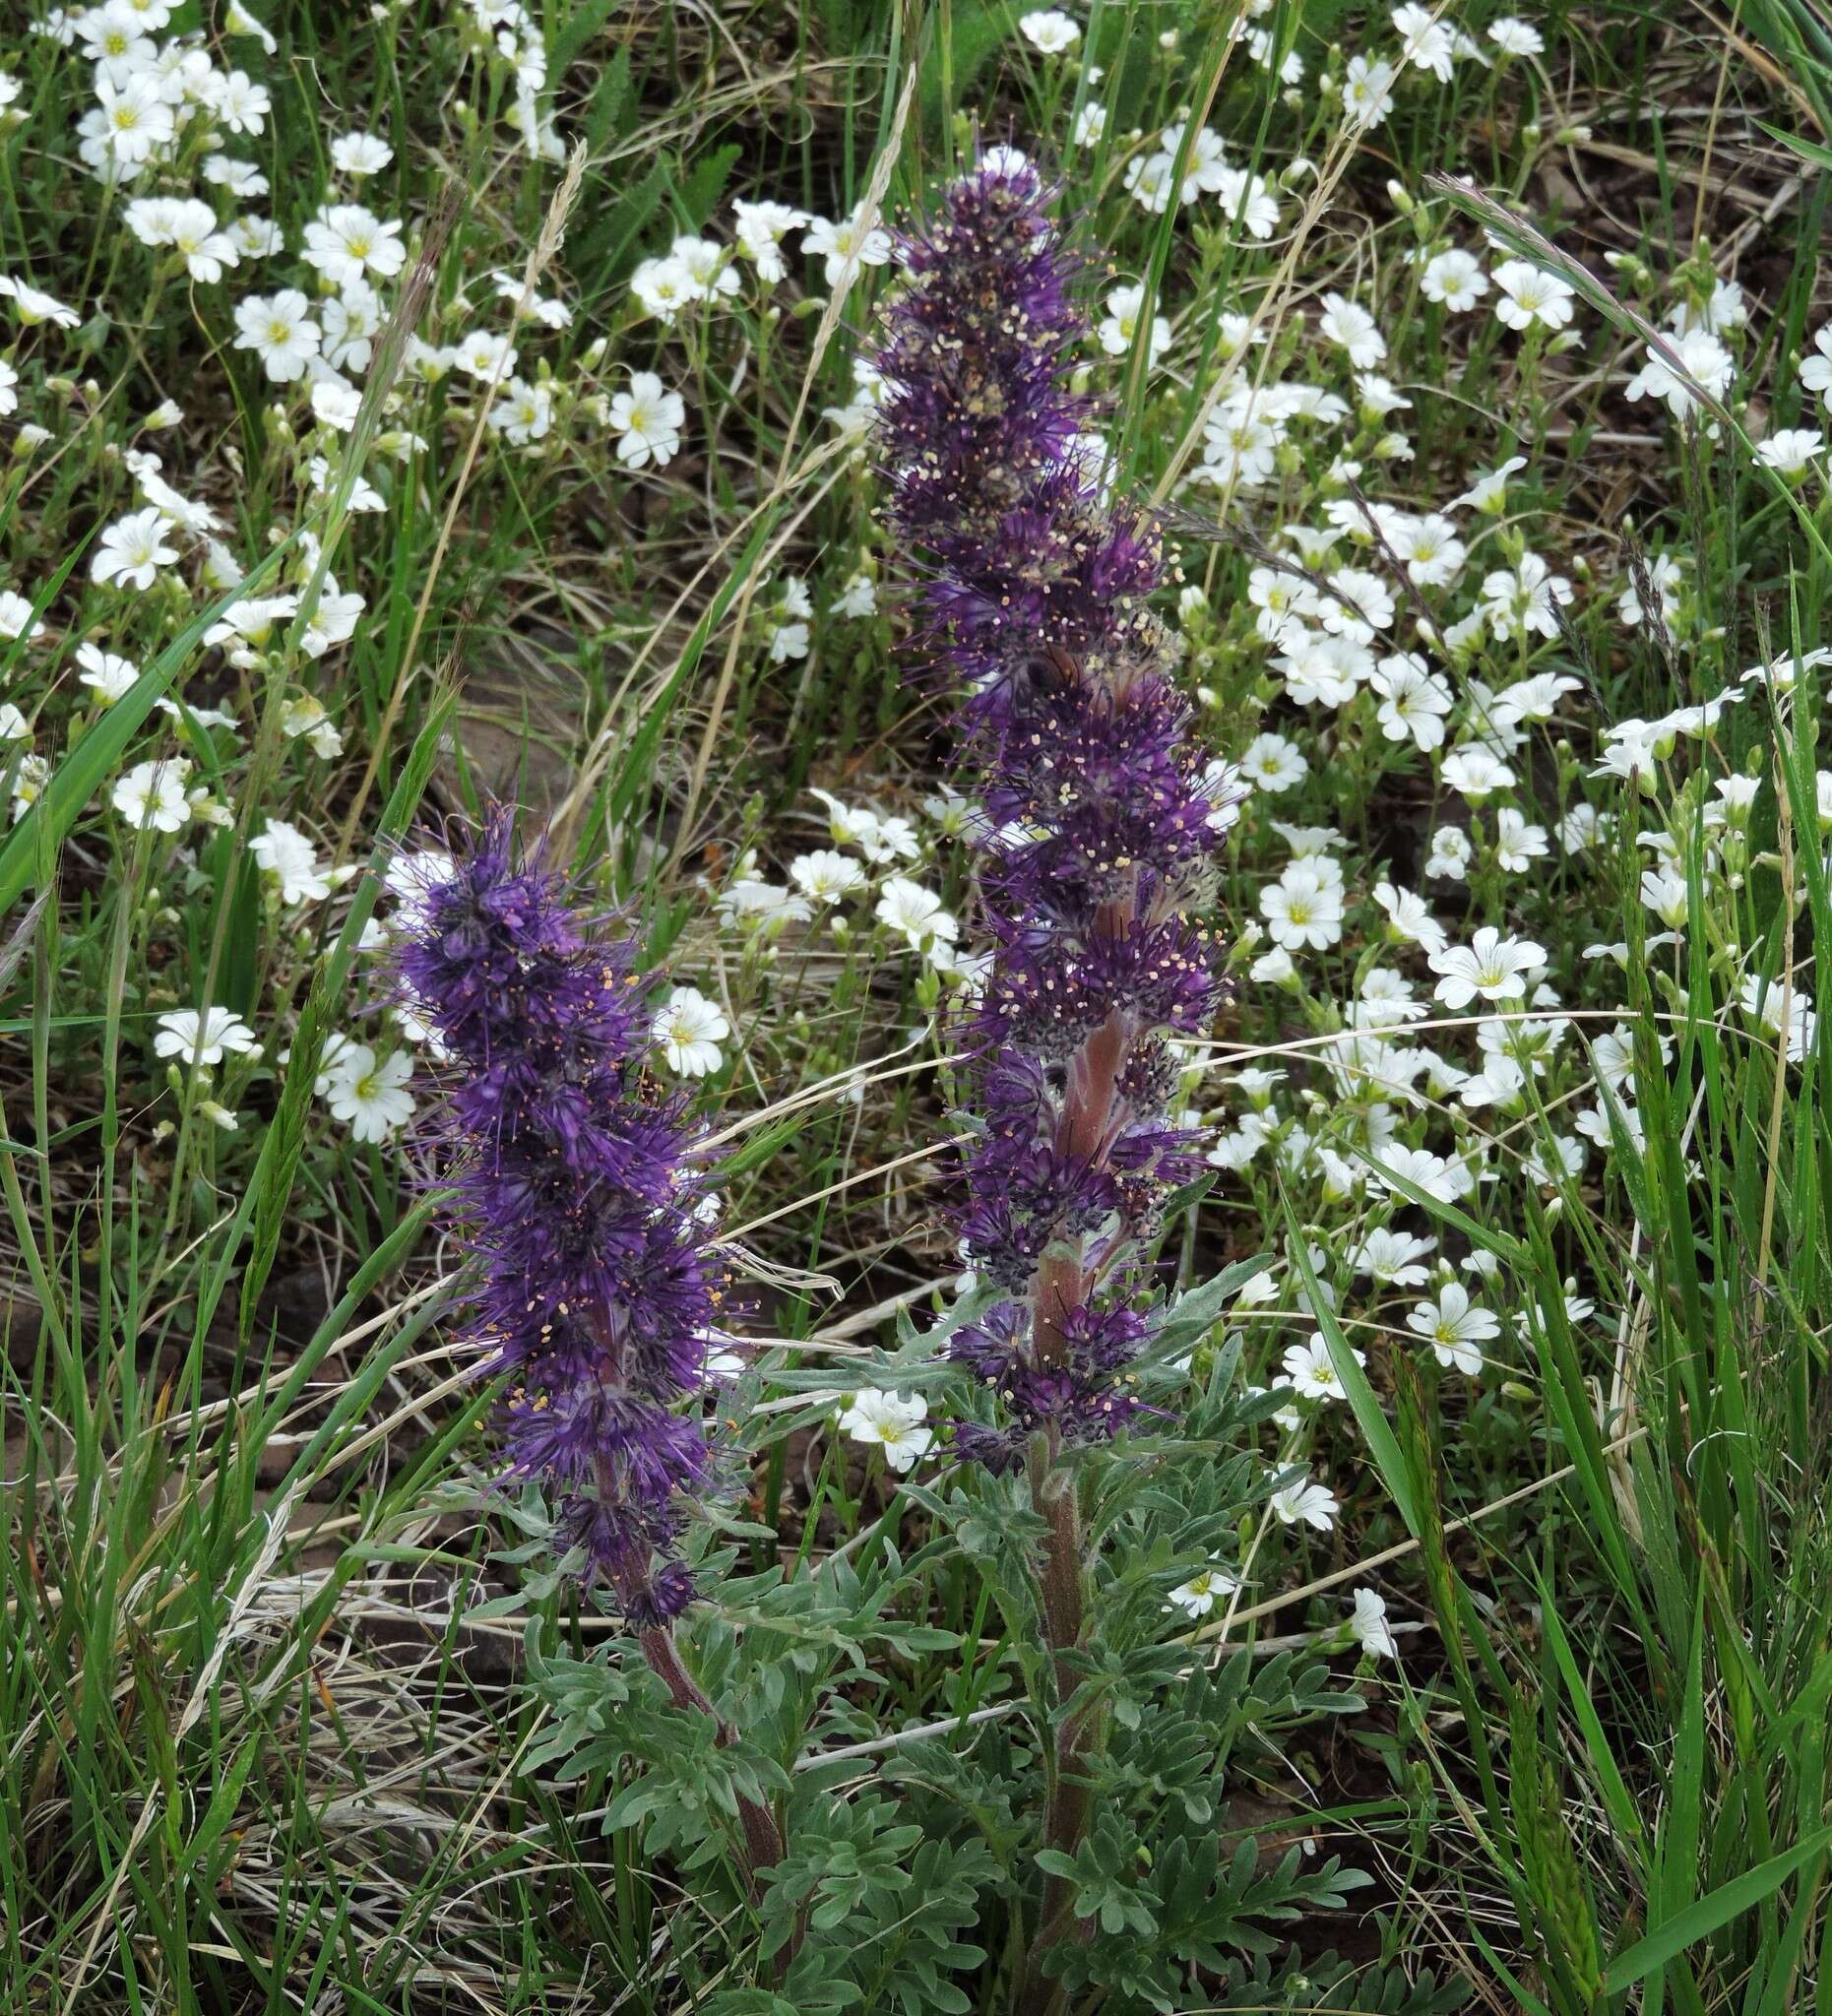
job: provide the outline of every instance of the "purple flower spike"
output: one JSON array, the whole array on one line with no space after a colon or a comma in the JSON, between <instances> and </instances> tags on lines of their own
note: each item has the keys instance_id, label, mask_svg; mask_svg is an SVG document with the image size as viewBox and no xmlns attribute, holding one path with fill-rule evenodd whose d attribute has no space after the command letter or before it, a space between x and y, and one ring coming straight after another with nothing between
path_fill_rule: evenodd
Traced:
<instances>
[{"instance_id":1,"label":"purple flower spike","mask_svg":"<svg viewBox=\"0 0 1832 2016\"><path fill-rule=\"evenodd\" d=\"M584 1549L587 1579L607 1587L637 1630L663 1625L693 1601L693 1583L674 1555L685 1496L706 1480L711 1459L699 1410L707 1355L729 1312L726 1272L710 1246L704 1212L711 1184L681 1099L659 1092L647 1075L653 977L636 970L632 946L608 938L604 921L583 912L560 876L517 858L509 815L498 812L451 874L418 900L398 956L399 976L414 1010L451 1054L453 1077L441 1143L466 1235L480 1261L473 1337L489 1351L485 1372L509 1374L505 1437L511 1474L542 1479L559 1494L561 1537Z\"/></svg>"},{"instance_id":2,"label":"purple flower spike","mask_svg":"<svg viewBox=\"0 0 1832 2016\"><path fill-rule=\"evenodd\" d=\"M1103 1439L1140 1413L1127 1370L1148 1337L1136 1257L1171 1189L1201 1169L1198 1140L1171 1115L1178 1072L1167 1039L1203 1033L1220 999L1213 943L1184 914L1245 793L1195 742L1150 598L1164 580L1162 540L1152 516L1106 497L1081 432L1091 409L1065 387L1071 351L1089 326L1078 296L1079 272L1048 213L1049 194L1033 166L1002 150L944 191L934 220L901 247L908 287L888 310L878 438L898 536L927 558L920 605L960 684L966 778L986 811L979 879L994 962L970 1016L979 1138L965 1169L964 1247L984 1280L1012 1297L955 1340L954 1353L997 1393L1004 1426L959 1425L957 1448L1003 1469L1038 1435L1048 1447Z\"/></svg>"}]
</instances>

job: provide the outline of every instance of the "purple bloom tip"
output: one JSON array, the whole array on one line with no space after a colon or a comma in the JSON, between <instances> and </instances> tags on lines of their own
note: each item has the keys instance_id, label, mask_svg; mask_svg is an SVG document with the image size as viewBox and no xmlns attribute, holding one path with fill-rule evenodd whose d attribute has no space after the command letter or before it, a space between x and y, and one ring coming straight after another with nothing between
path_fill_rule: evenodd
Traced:
<instances>
[{"instance_id":1,"label":"purple bloom tip","mask_svg":"<svg viewBox=\"0 0 1832 2016\"><path fill-rule=\"evenodd\" d=\"M441 1148L459 1221L478 1263L473 1337L489 1351L484 1370L508 1373L507 1448L511 1472L546 1480L560 1495L559 1535L584 1551L586 1580L608 1587L633 1625L666 1618L691 1600L691 1580L674 1555L682 1495L704 1484L711 1463L701 1408L708 1345L732 1313L728 1280L702 1215L709 1178L681 1099L659 1090L647 1074L653 982L606 918L585 908L559 875L518 853L510 815L497 811L444 878L416 898L397 955L400 982L453 1060Z\"/></svg>"},{"instance_id":2,"label":"purple bloom tip","mask_svg":"<svg viewBox=\"0 0 1832 2016\"><path fill-rule=\"evenodd\" d=\"M903 243L909 285L887 311L878 440L898 534L928 569L919 591L928 625L962 688L967 769L987 816L979 878L995 959L970 1020L981 1124L966 1168L965 1251L986 1280L1012 1295L1003 1332L984 1324L956 1348L998 1391L1010 1429L961 1424L958 1447L1001 1468L1027 1433L1101 1440L1137 1412L1121 1371L1140 1342L1128 1279L1168 1193L1202 1166L1194 1140L1170 1116L1179 1075L1168 1039L1202 1035L1221 998L1214 943L1189 918L1234 816L1235 783L1195 739L1151 598L1164 579L1163 539L1153 515L1106 496L1083 432L1092 409L1066 387L1071 351L1086 332L1081 271L1050 215L1050 191L1023 159L999 149L943 192L930 222Z\"/></svg>"}]
</instances>

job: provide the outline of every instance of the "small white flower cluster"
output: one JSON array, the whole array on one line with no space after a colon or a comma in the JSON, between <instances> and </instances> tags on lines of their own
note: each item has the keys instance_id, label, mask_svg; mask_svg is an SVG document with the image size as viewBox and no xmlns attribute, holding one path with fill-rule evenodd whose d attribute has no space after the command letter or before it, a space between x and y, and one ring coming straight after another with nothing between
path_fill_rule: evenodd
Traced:
<instances>
[{"instance_id":1,"label":"small white flower cluster","mask_svg":"<svg viewBox=\"0 0 1832 2016\"><path fill-rule=\"evenodd\" d=\"M787 925L820 921L844 945L856 937L861 919L848 915L846 905L876 896L871 915L890 942L905 945L940 976L969 983L979 972L979 960L960 951L960 924L936 892L902 871L904 864L919 861L925 851L922 836L911 818L850 803L818 788L811 793L825 809L830 846L799 853L790 862L787 885L773 884L758 873L754 855L746 855L719 897L719 919L750 940L768 945ZM924 806L940 835L957 838L975 821L974 809L961 800L937 797Z\"/></svg>"},{"instance_id":2,"label":"small white flower cluster","mask_svg":"<svg viewBox=\"0 0 1832 2016\"><path fill-rule=\"evenodd\" d=\"M1679 943L1702 893L1737 1014L1796 1061L1813 1041L1814 1005L1791 975L1749 970L1737 946L1734 896L1748 868L1755 777L1709 774L1709 792L1686 787L1686 744L1708 759L1728 712L1758 689L1784 707L1800 670L1832 654L1785 655L1727 691L1651 720L1591 728L1584 688L1561 650L1578 591L1531 541L1538 488L1528 458L1512 454L1458 498L1434 508L1366 496L1357 456L1405 405L1374 372L1388 362L1388 337L1368 308L1333 294L1318 314L1319 382L1268 375L1225 387L1210 420L1203 480L1245 501L1276 489L1281 513L1228 616L1192 586L1180 598L1184 651L1226 723L1223 672L1277 715L1239 758L1256 797L1238 845L1254 884L1241 960L1255 983L1285 988L1310 1023L1303 1072L1239 1067L1229 1075L1243 1108L1226 1116L1211 1162L1278 1215L1256 1172L1269 1160L1319 1234L1308 1253L1327 1305L1347 1333L1412 1337L1441 1372L1472 1380L1516 1379L1521 1332L1547 1320L1532 1306L1512 1315L1500 1266L1479 1246L1457 1266L1405 1216L1421 1202L1486 1218L1502 1183L1527 1183L1557 1213L1595 1154L1639 1153L1638 1072L1666 1065L1672 1046L1658 1040L1638 1061L1628 1024L1592 1036L1549 979L1554 953L1515 922L1521 910L1547 916L1536 884L1552 862L1606 915L1613 895L1586 861L1650 800L1673 808L1641 835L1647 955ZM1284 1346L1280 1383L1293 1396L1272 1418L1288 1437L1270 1506L1279 1525L1329 1531L1341 1510L1333 1490L1300 1462L1312 1416L1347 1401L1343 1348L1331 1349L1289 1272L1284 1292L1269 1273L1236 1313L1257 1327L1309 1318L1309 1333ZM1383 862L1357 871L1362 849L1352 829L1273 815L1280 800L1313 801L1328 777L1338 808L1369 800L1376 778L1411 767L1430 774L1418 801L1436 807L1414 856L1419 881L1449 886L1466 914L1455 926ZM1570 289L1425 240L1420 292L1454 313L1496 291L1507 327L1557 331L1570 321ZM1700 632L1689 565L1664 551L1638 561L1620 585L1617 612L1630 630L1688 641ZM1739 296L1690 276L1672 330L1706 393L1722 398L1733 377L1703 346L1740 326ZM1215 1562L1170 1593L1173 1607L1199 1618L1235 1590L1233 1573ZM1392 1635L1370 1591L1362 1645L1391 1657ZM1590 729L1602 745L1589 788L1568 747ZM1352 431L1328 469L1303 429ZM1820 777L1821 845L1832 828L1832 772ZM1594 1312L1572 1283L1562 1315L1576 1325ZM1685 867L1703 820L1702 892ZM1626 960L1627 946L1593 945L1582 958ZM1542 778L1556 771L1560 798L1545 803ZM1693 409L1648 382L1682 420ZM1409 460L1396 436L1377 459ZM1339 393L1329 369L1356 374Z\"/></svg>"},{"instance_id":3,"label":"small white flower cluster","mask_svg":"<svg viewBox=\"0 0 1832 2016\"><path fill-rule=\"evenodd\" d=\"M1185 153L1186 123L1180 121L1161 130L1155 151L1135 155L1126 170L1125 187L1146 212L1160 216L1169 208L1173 194L1181 204L1193 206L1213 197L1223 217L1243 238L1261 243L1273 237L1283 222L1276 185L1264 175L1229 162L1222 137L1206 125L1189 134ZM1184 162L1180 181L1176 173L1179 155Z\"/></svg>"},{"instance_id":4,"label":"small white flower cluster","mask_svg":"<svg viewBox=\"0 0 1832 2016\"><path fill-rule=\"evenodd\" d=\"M340 918L322 914L356 872L315 832L329 766L343 757L353 676L314 692L316 665L365 642L369 583L396 543L357 536L375 517L427 504L435 423L506 457L552 453L563 437L607 442L628 473L664 470L682 450L687 406L655 369L617 367L598 390L608 343L591 345L568 380L540 352L573 324L573 308L524 282L520 251L443 299L437 281L388 390L374 376L382 338L421 250L417 225L377 192L400 185L392 140L358 127L323 135L324 182L306 195L272 187L264 162L284 87L260 81L278 42L238 0L193 30L169 0L106 0L40 25L50 62L73 82L74 150L118 220L119 277L98 308L120 325L118 289L137 289L131 322L153 326L160 299L197 325L201 409L234 392L249 424L214 467L167 444L195 436L177 400L165 399L136 419L101 402L88 424L99 438L96 521L69 586L0 587L0 636L32 654L0 709L0 757L15 822L43 802L55 780L59 746L76 743L134 691L206 601L226 598L102 786L97 808L127 873L194 896L220 874L204 852L235 825L253 713L288 759L248 823L247 868L280 985ZM0 406L22 459L61 436L90 333L109 325L15 270L0 275L0 312L18 335L0 358ZM330 1116L365 1145L389 1141L412 1116L411 1046L436 1043L410 1006L390 1001L384 1036L331 1038L316 1083ZM464 53L514 82L497 99L529 150L546 161L564 154L545 108L546 32L519 0L463 0ZM260 1056L250 1019L214 1007L161 1014L155 1054L213 1067ZM701 996L678 991L657 1053L682 1074L717 1069L726 1025ZM260 544L286 549L254 588L236 536L248 498L261 497ZM436 858L404 856L388 872L397 915ZM175 929L181 912L161 899L150 913L156 932ZM232 1129L233 1105L201 1097L196 1110ZM17 86L0 82L0 125L17 124ZM162 973L153 999L182 998L181 968ZM364 944L386 943L388 923L372 919Z\"/></svg>"},{"instance_id":5,"label":"small white flower cluster","mask_svg":"<svg viewBox=\"0 0 1832 2016\"><path fill-rule=\"evenodd\" d=\"M741 296L743 268L748 266L766 294L789 276L783 241L796 230L803 255L821 259L827 287L846 292L866 269L886 266L892 255L890 232L859 211L834 221L779 202L738 201L734 204L731 242L694 234L676 234L665 253L645 257L630 278L630 291L642 312L667 327L691 311L709 312Z\"/></svg>"},{"instance_id":6,"label":"small white flower cluster","mask_svg":"<svg viewBox=\"0 0 1832 2016\"><path fill-rule=\"evenodd\" d=\"M457 0L470 47L489 70L507 82L509 90L501 117L532 156L549 162L563 161L566 152L544 97L548 84L547 39L542 24L522 0Z\"/></svg>"}]
</instances>

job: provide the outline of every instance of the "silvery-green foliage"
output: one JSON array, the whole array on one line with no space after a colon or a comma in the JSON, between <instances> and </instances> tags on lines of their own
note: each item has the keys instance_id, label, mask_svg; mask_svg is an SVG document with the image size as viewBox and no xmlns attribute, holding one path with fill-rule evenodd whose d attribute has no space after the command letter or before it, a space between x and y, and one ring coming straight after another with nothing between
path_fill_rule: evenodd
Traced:
<instances>
[{"instance_id":1,"label":"silvery-green foliage","mask_svg":"<svg viewBox=\"0 0 1832 2016\"><path fill-rule=\"evenodd\" d=\"M869 1545L793 1569L741 1575L742 1540L723 1540L695 1561L718 1595L697 1612L683 1643L724 1723L678 1709L629 1650L532 1658L530 1679L548 1716L530 1761L588 1794L587 1811L675 1870L711 1920L745 1931L713 1968L679 1913L675 1962L723 2016L794 2009L966 2012L988 1982L1011 1985L1011 1954L1035 1934L1044 1881L1067 1884L1080 1931L1043 1947L1043 1974L1131 2009L1184 2008L1272 1976L1294 2008L1306 2006L1294 1936L1309 1918L1346 1909L1369 1879L1315 1842L1255 1844L1264 1809L1242 1796L1288 1769L1287 1756L1364 1705L1319 1656L1189 1643L1164 1593L1263 1510L1268 1473L1248 1448L1268 1402L1238 1385L1236 1350L1215 1351L1179 1431L1121 1437L1079 1455L1075 1469L1097 1549L1086 1637L1058 1668L1043 1652L1037 1611L1036 1557L1044 1532L1026 1479L972 1466L901 1487L902 1523ZM1049 1767L1042 1702L1050 1716L1097 1717L1107 1735L1083 1761L1096 1822L1072 1857L1047 1848L1041 1830ZM939 1653L960 1662L959 1720L916 1728L902 1704L900 1671ZM771 1801L787 1850L747 1903L735 1860L740 1797ZM1162 1322L1169 1346L1203 1351L1224 1297L1213 1286L1172 1300ZM981 1595L956 1631L934 1618L932 1577L953 1566ZM909 1378L923 1341L912 1325L896 1365ZM1340 2008L1358 2007L1350 1982L1322 1973ZM1440 1998L1366 2004L1422 2011L1456 2006ZM740 1952L751 1979L737 1986L724 1974Z\"/></svg>"}]
</instances>

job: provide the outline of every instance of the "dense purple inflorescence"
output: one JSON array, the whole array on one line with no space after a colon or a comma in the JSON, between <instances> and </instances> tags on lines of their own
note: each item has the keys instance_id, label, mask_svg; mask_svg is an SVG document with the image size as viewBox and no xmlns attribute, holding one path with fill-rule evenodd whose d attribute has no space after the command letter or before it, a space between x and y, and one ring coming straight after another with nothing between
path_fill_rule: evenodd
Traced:
<instances>
[{"instance_id":1,"label":"dense purple inflorescence","mask_svg":"<svg viewBox=\"0 0 1832 2016\"><path fill-rule=\"evenodd\" d=\"M1076 1442L1104 1437L1138 1412L1125 1371L1148 1334L1129 1258L1151 1232L1168 1191L1202 1166L1197 1141L1169 1117L1178 1075L1168 1038L1203 1032L1218 1000L1213 943L1183 913L1193 884L1232 824L1241 791L1193 740L1150 597L1163 578L1162 542L1152 517L1106 497L1080 433L1089 410L1065 389L1070 346L1087 331L1074 270L1035 168L1002 150L947 189L930 226L901 247L909 284L888 311L879 436L899 536L925 555L924 609L964 688L965 765L986 814L979 874L994 961L971 1018L979 1140L967 1166L963 1240L979 1277L1010 1295L955 1340L954 1353L995 1387L1006 1405L999 1428L963 1427L961 1446L994 1465L1009 1465L1032 1434Z\"/></svg>"},{"instance_id":2,"label":"dense purple inflorescence","mask_svg":"<svg viewBox=\"0 0 1832 2016\"><path fill-rule=\"evenodd\" d=\"M658 1094L642 1068L651 1045L650 979L598 920L581 912L560 876L517 859L509 818L498 814L451 873L416 900L402 938L398 969L414 1010L450 1051L455 1080L445 1111L445 1144L462 1216L482 1267L475 1302L475 1339L492 1349L484 1371L509 1373L506 1438L512 1472L547 1480L559 1493L562 1540L585 1550L587 1579L604 1584L638 1629L666 1621L693 1600L692 1578L674 1555L682 1494L706 1479L710 1454L697 1409L679 1406L704 1392L706 1357L726 1309L726 1282L701 1215L711 1194L682 1100Z\"/></svg>"}]
</instances>

